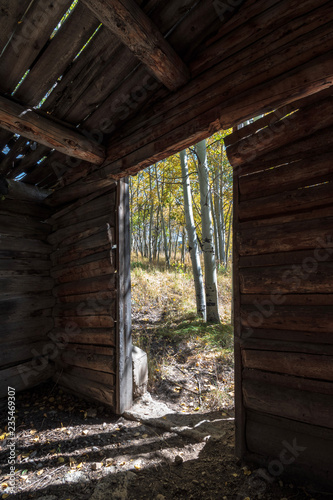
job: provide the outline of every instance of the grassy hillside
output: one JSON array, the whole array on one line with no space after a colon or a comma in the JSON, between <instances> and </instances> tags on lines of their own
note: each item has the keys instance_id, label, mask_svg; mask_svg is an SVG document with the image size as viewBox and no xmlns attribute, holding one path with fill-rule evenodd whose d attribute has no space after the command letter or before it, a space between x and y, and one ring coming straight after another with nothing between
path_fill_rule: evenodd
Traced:
<instances>
[{"instance_id":1,"label":"grassy hillside","mask_svg":"<svg viewBox=\"0 0 333 500\"><path fill-rule=\"evenodd\" d=\"M134 261L132 263L132 302L133 336L134 343L146 351L149 358L150 390L166 396L186 410L204 408L228 407L232 405L233 395L233 344L231 320L231 298L232 292L230 272L220 272L218 278L220 319L221 325L208 325L196 317L195 294L191 268L177 264L166 270L163 261L158 265L150 265L146 260Z\"/></svg>"}]
</instances>

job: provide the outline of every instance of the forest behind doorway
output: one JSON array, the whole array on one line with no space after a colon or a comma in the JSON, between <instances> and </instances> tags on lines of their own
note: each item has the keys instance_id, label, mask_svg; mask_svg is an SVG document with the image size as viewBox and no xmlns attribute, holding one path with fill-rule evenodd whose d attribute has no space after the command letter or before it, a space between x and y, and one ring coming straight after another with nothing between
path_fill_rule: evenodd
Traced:
<instances>
[{"instance_id":1,"label":"forest behind doorway","mask_svg":"<svg viewBox=\"0 0 333 500\"><path fill-rule=\"evenodd\" d=\"M147 352L149 367L149 390L165 400L178 411L197 411L206 409L233 408L234 389L233 380L233 331L231 323L232 281L232 215L233 211L232 188L232 169L226 156L223 138L228 132L219 132L205 141L150 167L130 179L132 279L132 319L133 342ZM208 307L206 317L201 310L210 302L211 283L207 283L207 276L210 272L216 287L217 313L210 322ZM198 276L202 283L203 304L198 301ZM205 255L205 242L208 249L208 269Z\"/></svg>"}]
</instances>

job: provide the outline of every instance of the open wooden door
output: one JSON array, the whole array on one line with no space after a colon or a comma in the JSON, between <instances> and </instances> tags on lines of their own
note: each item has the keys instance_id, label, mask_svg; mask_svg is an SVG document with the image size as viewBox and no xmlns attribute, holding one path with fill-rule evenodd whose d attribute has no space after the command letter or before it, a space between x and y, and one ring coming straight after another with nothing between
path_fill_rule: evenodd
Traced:
<instances>
[{"instance_id":1,"label":"open wooden door","mask_svg":"<svg viewBox=\"0 0 333 500\"><path fill-rule=\"evenodd\" d=\"M132 354L131 331L130 264L130 241L128 183L126 180L120 180L74 202L62 209L53 216L53 231L49 239L53 247L51 272L56 282L53 292L56 298L56 305L53 312L55 326L52 337L60 347L60 352L55 361L55 380L61 385L83 397L111 407L114 412L120 414L132 405Z\"/></svg>"}]
</instances>

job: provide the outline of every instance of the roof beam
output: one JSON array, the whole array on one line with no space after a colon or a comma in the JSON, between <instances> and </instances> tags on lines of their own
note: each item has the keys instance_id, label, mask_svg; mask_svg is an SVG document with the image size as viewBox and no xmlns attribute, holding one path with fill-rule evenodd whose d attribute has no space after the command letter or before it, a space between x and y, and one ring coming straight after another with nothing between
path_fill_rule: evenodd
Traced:
<instances>
[{"instance_id":1,"label":"roof beam","mask_svg":"<svg viewBox=\"0 0 333 500\"><path fill-rule=\"evenodd\" d=\"M72 128L68 125L59 121L55 121L40 114L33 110L0 96L0 127L13 133L16 133L26 138L61 152L69 156L85 160L96 165L101 165L106 157L106 152L104 147L95 143L76 130Z\"/></svg>"},{"instance_id":2,"label":"roof beam","mask_svg":"<svg viewBox=\"0 0 333 500\"><path fill-rule=\"evenodd\" d=\"M164 38L162 34L148 16L145 14L134 0L81 0L96 16L101 21L105 27L109 29L147 66L157 79L165 85L169 90L175 90L187 83L190 78L190 71L168 42Z\"/></svg>"}]
</instances>

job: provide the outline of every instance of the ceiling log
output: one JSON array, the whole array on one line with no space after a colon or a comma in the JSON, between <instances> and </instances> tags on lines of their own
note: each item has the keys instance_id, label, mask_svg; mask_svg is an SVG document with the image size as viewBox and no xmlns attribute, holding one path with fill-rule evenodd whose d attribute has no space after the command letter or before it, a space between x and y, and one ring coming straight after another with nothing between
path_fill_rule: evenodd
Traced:
<instances>
[{"instance_id":1,"label":"ceiling log","mask_svg":"<svg viewBox=\"0 0 333 500\"><path fill-rule=\"evenodd\" d=\"M190 78L190 71L148 16L144 13L134 0L81 0L95 15L103 24L107 28L111 30L135 55L135 56L145 64L157 79L161 82L170 90L175 90L187 83Z\"/></svg>"},{"instance_id":2,"label":"ceiling log","mask_svg":"<svg viewBox=\"0 0 333 500\"><path fill-rule=\"evenodd\" d=\"M0 127L13 133L17 133L21 136L58 151L69 156L85 160L95 165L101 165L106 157L106 152L104 146L99 145L87 138L80 132L63 123L44 116L38 113L34 110L23 106L4 97L0 96Z\"/></svg>"}]
</instances>

